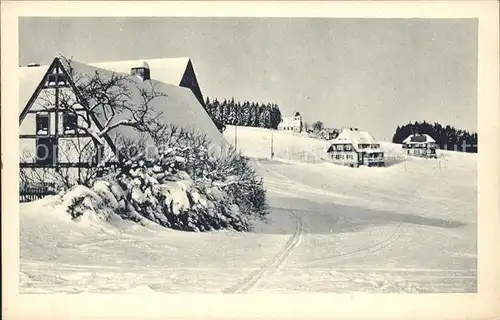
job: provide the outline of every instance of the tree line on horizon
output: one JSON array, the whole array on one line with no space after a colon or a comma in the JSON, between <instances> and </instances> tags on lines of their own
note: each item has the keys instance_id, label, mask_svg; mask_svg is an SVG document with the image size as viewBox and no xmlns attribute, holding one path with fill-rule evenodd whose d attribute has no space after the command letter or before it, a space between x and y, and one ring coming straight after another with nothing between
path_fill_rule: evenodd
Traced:
<instances>
[{"instance_id":1,"label":"tree line on horizon","mask_svg":"<svg viewBox=\"0 0 500 320\"><path fill-rule=\"evenodd\" d=\"M455 128L455 127L448 125L444 126L436 122L432 124L425 121L421 122L415 122L400 126L398 125L392 140L393 143L402 143L410 134L428 134L435 140L440 149L447 150L452 150L471 153L477 153L478 148L477 143L477 133Z\"/></svg>"},{"instance_id":2,"label":"tree line on horizon","mask_svg":"<svg viewBox=\"0 0 500 320\"><path fill-rule=\"evenodd\" d=\"M227 125L232 125L277 129L279 124L282 120L282 116L278 105L273 103L260 103L247 101L241 102L235 102L234 98L224 100L220 101L216 98L212 100L208 97L206 98L205 107L207 112L211 118Z\"/></svg>"}]
</instances>

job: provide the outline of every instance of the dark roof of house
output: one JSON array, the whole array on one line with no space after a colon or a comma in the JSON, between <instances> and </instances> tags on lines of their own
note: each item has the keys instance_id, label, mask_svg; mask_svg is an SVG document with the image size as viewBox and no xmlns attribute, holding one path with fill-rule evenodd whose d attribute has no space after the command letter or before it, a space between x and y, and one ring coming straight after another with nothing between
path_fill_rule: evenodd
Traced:
<instances>
[{"instance_id":1,"label":"dark roof of house","mask_svg":"<svg viewBox=\"0 0 500 320\"><path fill-rule=\"evenodd\" d=\"M410 141L413 142L426 142L427 140L428 139L424 136L418 135L411 137Z\"/></svg>"}]
</instances>

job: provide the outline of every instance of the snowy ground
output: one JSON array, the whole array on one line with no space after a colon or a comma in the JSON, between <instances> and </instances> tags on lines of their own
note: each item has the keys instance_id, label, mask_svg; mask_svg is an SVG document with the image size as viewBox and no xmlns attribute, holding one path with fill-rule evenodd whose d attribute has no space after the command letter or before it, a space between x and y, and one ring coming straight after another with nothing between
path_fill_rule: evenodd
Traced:
<instances>
[{"instance_id":1,"label":"snowy ground","mask_svg":"<svg viewBox=\"0 0 500 320\"><path fill-rule=\"evenodd\" d=\"M257 224L251 234L228 231L204 233L176 232L152 225L144 227L126 221L114 221L110 224L92 220L73 222L67 216L50 209L56 206L48 199L21 205L21 263L20 290L24 293L63 292L175 292L238 293L251 292L476 292L476 155L448 152L439 161L401 157L399 146L388 143L382 145L390 159L388 168L348 168L321 161L326 145L324 141L283 133L273 133L274 160L269 160L272 134L268 130L238 127L238 148L254 159L255 170L263 177L272 210L268 224ZM229 127L224 134L231 144L235 136L234 127Z\"/></svg>"}]
</instances>

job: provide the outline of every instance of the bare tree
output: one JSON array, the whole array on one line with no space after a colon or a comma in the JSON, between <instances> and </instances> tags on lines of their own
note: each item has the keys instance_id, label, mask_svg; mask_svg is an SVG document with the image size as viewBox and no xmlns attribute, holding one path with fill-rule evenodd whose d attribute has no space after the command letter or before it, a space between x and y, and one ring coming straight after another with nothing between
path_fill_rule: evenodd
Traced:
<instances>
[{"instance_id":1,"label":"bare tree","mask_svg":"<svg viewBox=\"0 0 500 320\"><path fill-rule=\"evenodd\" d=\"M132 80L130 75L124 75L111 72L102 73L97 70L91 75L80 73L73 68L71 60L64 58L63 63L77 88L76 94L67 91L61 94L59 99L61 107L71 112L80 119L78 128L91 136L96 143L103 144L102 138L112 129L122 126L132 127L143 132L149 131L149 125L157 120L162 113L152 108L153 100L167 95L156 90L153 82L149 81L143 86L139 86ZM104 122L100 130L92 125L94 116ZM86 111L80 114L77 110L82 106ZM138 90L138 97L134 97L132 90ZM126 118L117 119L122 113L126 113Z\"/></svg>"},{"instance_id":2,"label":"bare tree","mask_svg":"<svg viewBox=\"0 0 500 320\"><path fill-rule=\"evenodd\" d=\"M317 121L312 124L312 128L316 133L321 131L322 130L324 126L322 121Z\"/></svg>"},{"instance_id":3,"label":"bare tree","mask_svg":"<svg viewBox=\"0 0 500 320\"><path fill-rule=\"evenodd\" d=\"M161 110L155 109L156 100L168 96L164 93L156 90L154 82L150 81L138 82L129 75L120 74L113 72L104 72L96 70L91 74L81 72L74 68L71 59L62 57L61 61L70 78L76 86L76 91L71 88L62 88L58 90L43 90L36 102L37 106L47 110L53 109L57 100L59 104L59 110L73 114L76 119L75 124L75 136L70 139L64 139L64 143L59 146L59 154L61 158L68 160L71 154L81 166L77 166L76 183L81 184L89 184L97 175L100 169L99 164L106 159L98 156L105 146L105 136L109 134L111 130L121 127L130 127L141 133L149 134L153 137L161 137ZM69 172L65 168L57 167L55 171L45 167L38 170L23 170L22 177L25 181L34 180L43 180L52 175L64 185L74 184L73 180L69 178ZM31 155L25 154L24 159L34 159ZM123 136L121 142L127 144Z\"/></svg>"}]
</instances>

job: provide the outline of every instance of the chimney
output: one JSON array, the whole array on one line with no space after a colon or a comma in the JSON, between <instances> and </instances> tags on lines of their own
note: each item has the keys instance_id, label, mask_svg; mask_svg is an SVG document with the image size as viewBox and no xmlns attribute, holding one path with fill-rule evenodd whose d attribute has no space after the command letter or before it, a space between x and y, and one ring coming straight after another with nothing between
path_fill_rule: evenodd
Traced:
<instances>
[{"instance_id":1,"label":"chimney","mask_svg":"<svg viewBox=\"0 0 500 320\"><path fill-rule=\"evenodd\" d=\"M148 64L146 63L148 62L143 62L143 65L140 67L135 67L131 68L131 75L134 76L134 75L138 77L143 81L148 80L150 80L150 69Z\"/></svg>"}]
</instances>

